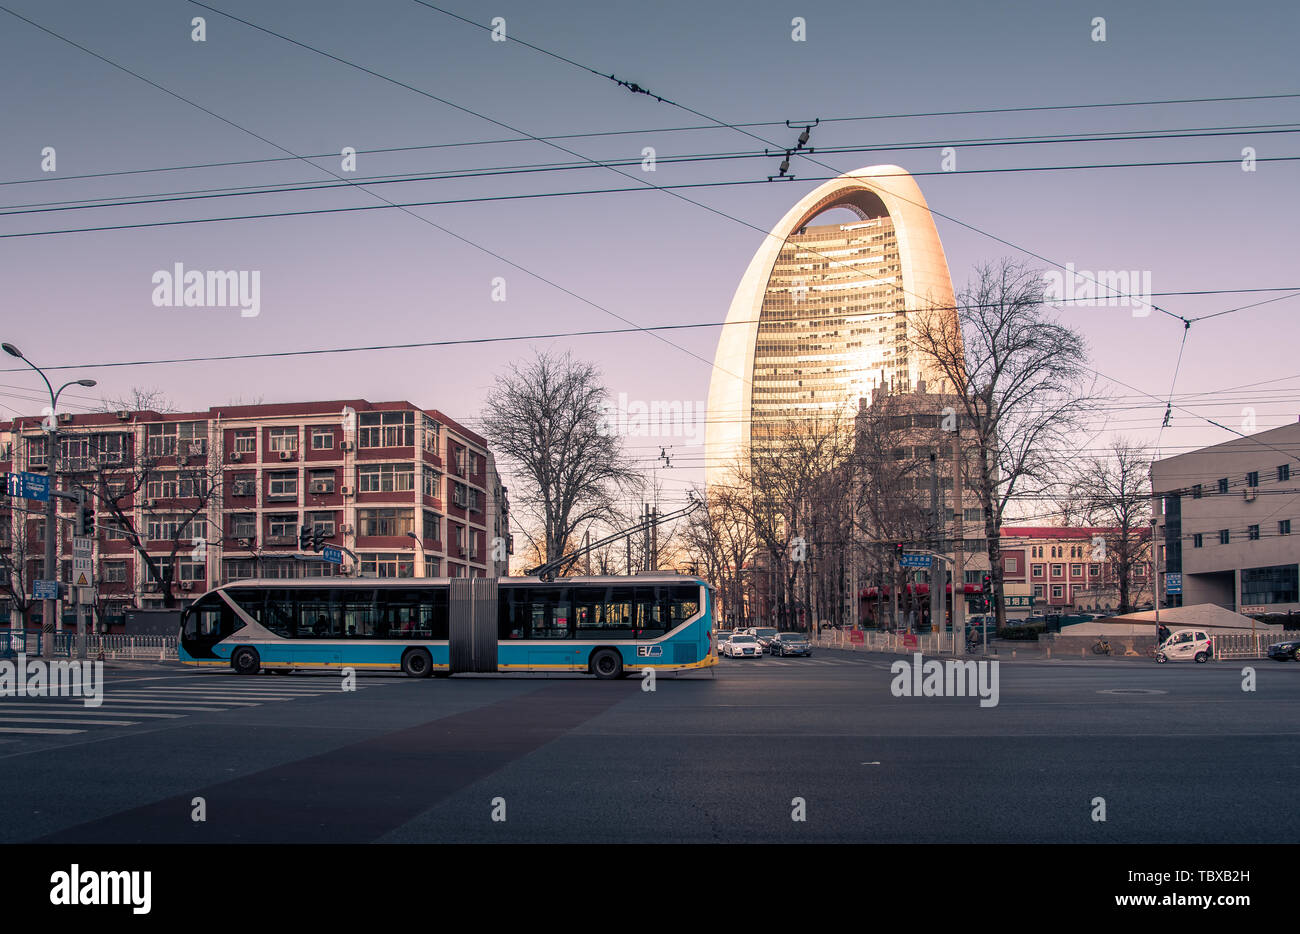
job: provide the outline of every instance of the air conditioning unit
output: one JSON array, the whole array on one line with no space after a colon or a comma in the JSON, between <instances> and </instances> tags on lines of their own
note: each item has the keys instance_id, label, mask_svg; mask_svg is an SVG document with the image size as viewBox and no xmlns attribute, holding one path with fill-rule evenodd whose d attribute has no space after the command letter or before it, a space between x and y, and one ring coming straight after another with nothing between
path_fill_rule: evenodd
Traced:
<instances>
[{"instance_id":1,"label":"air conditioning unit","mask_svg":"<svg viewBox=\"0 0 1300 934\"><path fill-rule=\"evenodd\" d=\"M340 532L344 535L349 535L353 534L353 525L345 524L340 527Z\"/></svg>"},{"instance_id":2,"label":"air conditioning unit","mask_svg":"<svg viewBox=\"0 0 1300 934\"><path fill-rule=\"evenodd\" d=\"M124 421L129 420L130 416L130 412L125 410L121 410L116 413L116 417L120 420Z\"/></svg>"},{"instance_id":3,"label":"air conditioning unit","mask_svg":"<svg viewBox=\"0 0 1300 934\"><path fill-rule=\"evenodd\" d=\"M355 443L350 441L343 441L340 446L341 451L346 452L352 452L355 448Z\"/></svg>"},{"instance_id":4,"label":"air conditioning unit","mask_svg":"<svg viewBox=\"0 0 1300 934\"><path fill-rule=\"evenodd\" d=\"M187 592L191 590L193 585L191 581L182 581L180 584L180 589Z\"/></svg>"},{"instance_id":5,"label":"air conditioning unit","mask_svg":"<svg viewBox=\"0 0 1300 934\"><path fill-rule=\"evenodd\" d=\"M73 418L72 414L68 413L63 413L58 416L59 423L68 424L72 422Z\"/></svg>"},{"instance_id":6,"label":"air conditioning unit","mask_svg":"<svg viewBox=\"0 0 1300 934\"><path fill-rule=\"evenodd\" d=\"M1257 495L1258 489L1257 487L1249 487L1244 490L1244 497L1245 501L1250 502L1255 500Z\"/></svg>"},{"instance_id":7,"label":"air conditioning unit","mask_svg":"<svg viewBox=\"0 0 1300 934\"><path fill-rule=\"evenodd\" d=\"M231 453L229 458L231 462L240 462L242 459L242 453L238 451L235 451Z\"/></svg>"},{"instance_id":8,"label":"air conditioning unit","mask_svg":"<svg viewBox=\"0 0 1300 934\"><path fill-rule=\"evenodd\" d=\"M142 505L147 508L153 508L157 503L157 498L144 498Z\"/></svg>"},{"instance_id":9,"label":"air conditioning unit","mask_svg":"<svg viewBox=\"0 0 1300 934\"><path fill-rule=\"evenodd\" d=\"M289 461L295 459L295 452L291 451L280 451L280 461Z\"/></svg>"},{"instance_id":10,"label":"air conditioning unit","mask_svg":"<svg viewBox=\"0 0 1300 934\"><path fill-rule=\"evenodd\" d=\"M355 489L350 486L344 486L341 491L343 496L348 497L355 495Z\"/></svg>"},{"instance_id":11,"label":"air conditioning unit","mask_svg":"<svg viewBox=\"0 0 1300 934\"><path fill-rule=\"evenodd\" d=\"M330 488L331 484L327 481L312 481L310 484L310 493L323 494L332 492Z\"/></svg>"}]
</instances>

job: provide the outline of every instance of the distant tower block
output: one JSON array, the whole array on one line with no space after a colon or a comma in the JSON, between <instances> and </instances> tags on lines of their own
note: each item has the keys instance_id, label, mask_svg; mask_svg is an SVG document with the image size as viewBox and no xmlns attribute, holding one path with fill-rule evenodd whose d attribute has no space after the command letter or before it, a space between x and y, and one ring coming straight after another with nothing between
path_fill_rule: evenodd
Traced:
<instances>
[{"instance_id":1,"label":"distant tower block","mask_svg":"<svg viewBox=\"0 0 1300 934\"><path fill-rule=\"evenodd\" d=\"M710 387L706 441L706 481L710 485L727 482L745 450L769 444L791 420L844 413L849 426L859 398L871 395L873 387L889 384L894 391L916 391L925 383L931 391L945 391L944 380L912 352L909 341L918 308L938 307L955 316L953 290L944 252L924 196L910 174L895 165L870 166L841 176L818 187L793 206L760 245L736 291L718 345ZM834 208L848 208L860 218L858 222L809 226L812 219Z\"/></svg>"}]
</instances>

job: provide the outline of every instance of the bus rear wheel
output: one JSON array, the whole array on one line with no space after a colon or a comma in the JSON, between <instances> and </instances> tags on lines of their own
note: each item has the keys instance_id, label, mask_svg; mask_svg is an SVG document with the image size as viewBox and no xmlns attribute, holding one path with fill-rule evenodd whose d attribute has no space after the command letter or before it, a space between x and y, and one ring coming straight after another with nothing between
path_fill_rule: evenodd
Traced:
<instances>
[{"instance_id":1,"label":"bus rear wheel","mask_svg":"<svg viewBox=\"0 0 1300 934\"><path fill-rule=\"evenodd\" d=\"M260 657L255 649L246 646L236 649L231 658L231 666L237 674L246 675L256 675L260 669Z\"/></svg>"},{"instance_id":2,"label":"bus rear wheel","mask_svg":"<svg viewBox=\"0 0 1300 934\"><path fill-rule=\"evenodd\" d=\"M401 666L403 673L410 677L422 678L427 677L432 673L432 660L429 652L421 647L407 651L402 657Z\"/></svg>"},{"instance_id":3,"label":"bus rear wheel","mask_svg":"<svg viewBox=\"0 0 1300 934\"><path fill-rule=\"evenodd\" d=\"M621 677L623 673L622 657L612 649L602 649L593 656L590 663L590 670L600 679L615 679Z\"/></svg>"}]
</instances>

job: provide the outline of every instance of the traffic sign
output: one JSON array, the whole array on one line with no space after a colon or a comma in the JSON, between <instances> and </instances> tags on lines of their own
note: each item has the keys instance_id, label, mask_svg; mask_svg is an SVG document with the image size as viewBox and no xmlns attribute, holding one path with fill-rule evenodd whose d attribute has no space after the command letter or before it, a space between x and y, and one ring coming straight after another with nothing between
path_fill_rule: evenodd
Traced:
<instances>
[{"instance_id":1,"label":"traffic sign","mask_svg":"<svg viewBox=\"0 0 1300 934\"><path fill-rule=\"evenodd\" d=\"M44 502L48 502L50 497L50 485L48 476L29 472L14 472L7 475L7 490L10 497L22 498Z\"/></svg>"},{"instance_id":2,"label":"traffic sign","mask_svg":"<svg viewBox=\"0 0 1300 934\"><path fill-rule=\"evenodd\" d=\"M325 562L340 565L342 564L342 553L340 549L330 546L325 546L320 553L321 560Z\"/></svg>"},{"instance_id":3,"label":"traffic sign","mask_svg":"<svg viewBox=\"0 0 1300 934\"><path fill-rule=\"evenodd\" d=\"M92 558L88 556L78 556L74 554L72 561L72 585L79 587L86 587L93 584L93 575Z\"/></svg>"},{"instance_id":4,"label":"traffic sign","mask_svg":"<svg viewBox=\"0 0 1300 934\"><path fill-rule=\"evenodd\" d=\"M901 567L924 569L930 568L932 560L931 556L927 554L913 554L905 553L900 556L900 563Z\"/></svg>"},{"instance_id":5,"label":"traffic sign","mask_svg":"<svg viewBox=\"0 0 1300 934\"><path fill-rule=\"evenodd\" d=\"M59 586L57 581L45 580L33 580L33 599L40 600L54 600L58 599Z\"/></svg>"},{"instance_id":6,"label":"traffic sign","mask_svg":"<svg viewBox=\"0 0 1300 934\"><path fill-rule=\"evenodd\" d=\"M87 537L74 536L72 539L72 553L74 558L79 557L91 558L93 550L93 538Z\"/></svg>"},{"instance_id":7,"label":"traffic sign","mask_svg":"<svg viewBox=\"0 0 1300 934\"><path fill-rule=\"evenodd\" d=\"M1181 579L1181 572L1166 572L1166 594L1182 594Z\"/></svg>"}]
</instances>

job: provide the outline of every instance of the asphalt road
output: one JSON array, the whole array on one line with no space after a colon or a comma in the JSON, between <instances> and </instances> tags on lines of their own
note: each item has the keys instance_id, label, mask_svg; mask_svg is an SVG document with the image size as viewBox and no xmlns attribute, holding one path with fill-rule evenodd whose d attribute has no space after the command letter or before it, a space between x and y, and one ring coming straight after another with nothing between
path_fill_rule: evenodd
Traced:
<instances>
[{"instance_id":1,"label":"asphalt road","mask_svg":"<svg viewBox=\"0 0 1300 934\"><path fill-rule=\"evenodd\" d=\"M560 676L486 676L412 680L394 675L361 675L355 692L342 692L338 673L245 676L160 666L108 671L104 705L91 709L74 700L0 698L0 840L7 842L434 842L438 841L1013 842L1292 842L1300 837L1300 665L1262 661L1158 666L1145 660L1004 661L999 668L999 704L985 709L976 697L893 697L890 656L822 650L810 659L723 660L714 673L660 677L652 693L635 677L615 682ZM1257 670L1257 690L1242 691L1243 667ZM192 820L196 797L204 799L206 821ZM799 798L805 820L791 820Z\"/></svg>"}]
</instances>

